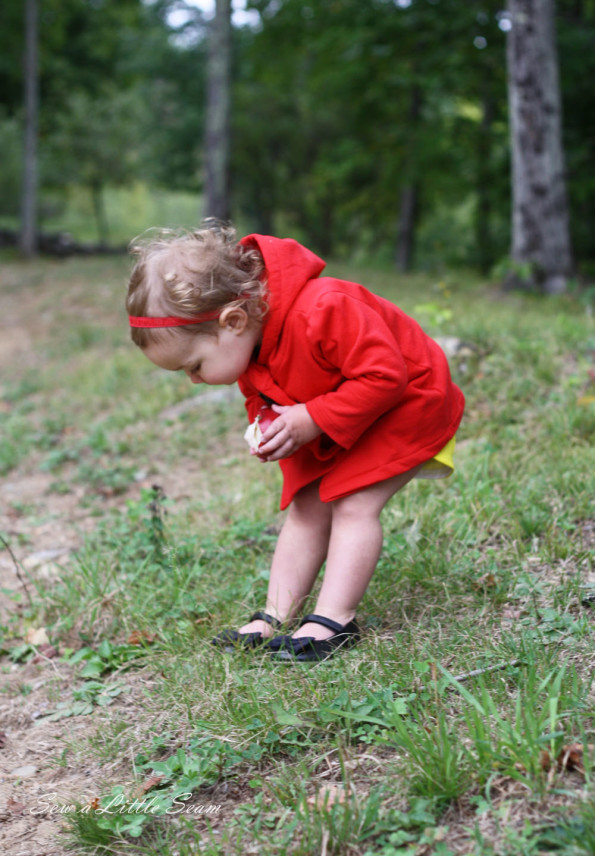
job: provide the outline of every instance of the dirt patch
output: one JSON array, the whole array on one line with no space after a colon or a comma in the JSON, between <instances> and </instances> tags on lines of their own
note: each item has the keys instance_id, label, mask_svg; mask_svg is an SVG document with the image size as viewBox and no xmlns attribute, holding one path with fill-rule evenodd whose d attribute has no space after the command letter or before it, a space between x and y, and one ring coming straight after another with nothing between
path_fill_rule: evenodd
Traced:
<instances>
[{"instance_id":1,"label":"dirt patch","mask_svg":"<svg viewBox=\"0 0 595 856\"><path fill-rule=\"evenodd\" d=\"M0 719L3 730L0 735L0 850L8 856L60 856L68 852L62 832L64 828L64 815L76 807L90 803L105 792L105 788L124 781L129 772L129 759L120 757L103 765L85 752L85 746L116 715L130 723L134 727L148 682L142 674L129 674L125 677L128 689L111 707L89 716L78 716L54 722L44 718L60 698L68 698L72 684L72 670L59 661L47 661L40 664L14 665L6 679L0 709Z\"/></svg>"},{"instance_id":2,"label":"dirt patch","mask_svg":"<svg viewBox=\"0 0 595 856\"><path fill-rule=\"evenodd\" d=\"M3 332L0 342L0 362L8 362L9 358L18 358L27 353L32 348L32 341L28 332L25 328L19 327L12 327Z\"/></svg>"},{"instance_id":3,"label":"dirt patch","mask_svg":"<svg viewBox=\"0 0 595 856\"><path fill-rule=\"evenodd\" d=\"M70 553L81 547L84 540L96 527L99 519L112 510L125 510L127 500L138 499L142 488L150 488L154 482L164 484L167 497L177 502L197 495L201 484L199 467L190 461L182 467L149 476L142 474L138 481L132 482L128 490L110 496L108 491L91 496L87 486L73 482L67 493L57 493L52 490L53 477L50 473L13 471L7 479L0 484L0 532L4 533L18 562L23 566L20 573L29 579L50 580L60 573L60 563L66 561ZM13 559L6 549L0 549L0 589L17 590L20 586ZM0 591L0 610L15 608Z\"/></svg>"}]
</instances>

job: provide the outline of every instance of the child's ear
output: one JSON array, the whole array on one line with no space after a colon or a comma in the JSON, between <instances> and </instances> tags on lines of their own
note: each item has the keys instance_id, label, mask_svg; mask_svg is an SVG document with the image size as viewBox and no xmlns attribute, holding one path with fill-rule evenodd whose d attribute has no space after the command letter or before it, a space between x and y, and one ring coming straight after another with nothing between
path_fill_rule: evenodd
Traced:
<instances>
[{"instance_id":1,"label":"child's ear","mask_svg":"<svg viewBox=\"0 0 595 856\"><path fill-rule=\"evenodd\" d=\"M246 311L240 307L229 307L224 309L219 317L219 326L222 328L228 328L237 334L241 334L245 330L248 325L249 317Z\"/></svg>"}]
</instances>

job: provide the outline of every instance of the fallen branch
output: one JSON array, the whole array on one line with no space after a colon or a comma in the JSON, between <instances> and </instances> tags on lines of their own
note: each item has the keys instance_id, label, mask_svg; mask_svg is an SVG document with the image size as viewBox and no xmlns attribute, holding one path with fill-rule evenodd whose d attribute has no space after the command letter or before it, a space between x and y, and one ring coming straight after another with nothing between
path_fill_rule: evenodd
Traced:
<instances>
[{"instance_id":1,"label":"fallen branch","mask_svg":"<svg viewBox=\"0 0 595 856\"><path fill-rule=\"evenodd\" d=\"M453 682L463 682L472 678L485 674L506 669L506 668L518 666L523 662L519 658L511 661L487 667L475 669L468 672L453 676L449 676ZM436 664L432 662L431 666L432 674L432 679L435 686L438 680ZM417 691L425 691L428 687L421 685ZM449 687L452 689L456 689L456 687Z\"/></svg>"},{"instance_id":2,"label":"fallen branch","mask_svg":"<svg viewBox=\"0 0 595 856\"><path fill-rule=\"evenodd\" d=\"M1 534L0 536L0 540L6 549L9 553L13 561L15 568L16 574L24 590L28 600L30 608L33 606L32 599L23 576L21 575L19 563L16 558L9 544Z\"/></svg>"},{"instance_id":3,"label":"fallen branch","mask_svg":"<svg viewBox=\"0 0 595 856\"><path fill-rule=\"evenodd\" d=\"M454 676L454 680L461 682L478 676L483 674L502 670L508 667L514 667L522 663L521 659L516 659L509 662L503 663L493 666L476 669L469 672Z\"/></svg>"}]
</instances>

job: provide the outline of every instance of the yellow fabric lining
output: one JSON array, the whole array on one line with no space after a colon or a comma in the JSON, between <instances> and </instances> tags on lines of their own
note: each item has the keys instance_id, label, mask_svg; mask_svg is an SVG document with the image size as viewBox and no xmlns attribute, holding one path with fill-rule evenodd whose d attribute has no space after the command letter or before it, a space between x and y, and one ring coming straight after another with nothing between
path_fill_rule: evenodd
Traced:
<instances>
[{"instance_id":1,"label":"yellow fabric lining","mask_svg":"<svg viewBox=\"0 0 595 856\"><path fill-rule=\"evenodd\" d=\"M422 468L415 477L427 479L448 478L454 471L454 454L456 442L456 437L452 437L446 445L431 459L424 464Z\"/></svg>"}]
</instances>

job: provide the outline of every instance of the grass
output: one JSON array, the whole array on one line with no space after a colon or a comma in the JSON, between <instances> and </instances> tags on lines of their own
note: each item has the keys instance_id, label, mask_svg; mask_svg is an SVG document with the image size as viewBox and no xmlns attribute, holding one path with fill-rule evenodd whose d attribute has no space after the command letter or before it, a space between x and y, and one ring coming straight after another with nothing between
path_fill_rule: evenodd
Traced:
<instances>
[{"instance_id":1,"label":"grass","mask_svg":"<svg viewBox=\"0 0 595 856\"><path fill-rule=\"evenodd\" d=\"M593 611L581 605L582 586L593 582L594 324L581 299L503 295L469 275L395 277L391 272L334 264L330 272L365 283L416 315L434 335L458 336L470 346L452 360L453 374L466 393L468 411L458 437L457 473L447 484L413 483L384 510L385 548L359 615L367 630L361 646L316 668L278 669L261 656L213 654L208 639L223 626L234 626L263 602L271 555L281 518L277 510L279 475L274 467L257 467L243 449L243 405L232 397L169 418L160 414L193 393L186 379L155 370L128 344L121 302L127 263L113 258L6 264L2 276L3 316L22 332L9 355L1 393L2 444L0 466L11 481L38 470L50 474L52 495L66 497L73 491L96 518L94 529L51 586L37 580L32 605L17 602L4 634L7 653L19 646L27 625L44 625L78 676L53 713L69 722L76 712L97 719L97 730L81 743L62 738L70 766L94 757L111 771L95 807L80 806L68 816L68 836L76 853L243 854L474 854L592 853L595 794L593 775ZM151 689L136 697L135 715L119 705L118 688L135 674L145 675ZM576 766L563 759L576 743L583 747Z\"/></svg>"}]
</instances>

